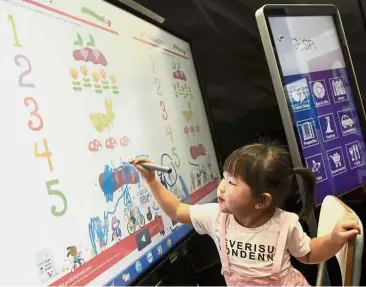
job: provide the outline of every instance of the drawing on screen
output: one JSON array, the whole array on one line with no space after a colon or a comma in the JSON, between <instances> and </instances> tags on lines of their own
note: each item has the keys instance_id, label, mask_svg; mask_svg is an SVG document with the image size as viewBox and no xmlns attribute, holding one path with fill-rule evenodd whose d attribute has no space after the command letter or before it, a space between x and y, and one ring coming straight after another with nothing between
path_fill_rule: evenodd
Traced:
<instances>
[{"instance_id":1,"label":"drawing on screen","mask_svg":"<svg viewBox=\"0 0 366 287\"><path fill-rule=\"evenodd\" d=\"M133 205L130 193L130 186L128 176L125 176L126 184L120 186L120 194L116 201L113 211L104 212L104 222L101 221L99 217L94 217L90 219L89 228L89 235L94 255L98 255L98 253L103 252L106 248L108 243L109 223L109 217L114 216L121 201L125 209L125 215L126 217L126 212L133 209ZM108 182L108 178L112 184L108 187L109 195L109 201L113 201L113 192L109 191L116 189L123 182L120 178L120 174L114 172L117 169L119 173L120 168L111 170L108 165L108 170L107 175L105 180ZM122 166L125 167L129 166L129 164L125 162L121 162ZM102 189L106 187L100 183ZM97 247L97 243L100 245ZM100 175L99 178L100 181Z\"/></svg>"},{"instance_id":2,"label":"drawing on screen","mask_svg":"<svg viewBox=\"0 0 366 287\"><path fill-rule=\"evenodd\" d=\"M206 150L203 144L198 144L200 145L191 146L190 148L190 152L192 159L196 160L198 158L201 156L205 156L206 154Z\"/></svg>"},{"instance_id":3,"label":"drawing on screen","mask_svg":"<svg viewBox=\"0 0 366 287\"><path fill-rule=\"evenodd\" d=\"M116 140L112 137L110 137L106 139L105 147L108 149L114 149L118 144Z\"/></svg>"},{"instance_id":4,"label":"drawing on screen","mask_svg":"<svg viewBox=\"0 0 366 287\"><path fill-rule=\"evenodd\" d=\"M79 92L86 88L94 88L95 93L100 94L104 92L110 91L115 94L119 94L119 89L116 83L116 78L114 74L108 74L105 69L108 65L107 60L102 52L95 48L95 39L90 33L89 37L89 41L85 43L80 33L77 33L77 38L74 42L74 45L78 47L73 52L73 57L75 61L84 62L79 69L72 67L69 70L72 80L73 90ZM99 65L103 66L105 68L100 69Z\"/></svg>"},{"instance_id":5,"label":"drawing on screen","mask_svg":"<svg viewBox=\"0 0 366 287\"><path fill-rule=\"evenodd\" d=\"M100 22L105 24L109 27L111 27L111 21L106 19L104 16L98 14L92 10L86 7L81 7L81 12L88 15L92 16L92 17Z\"/></svg>"},{"instance_id":6,"label":"drawing on screen","mask_svg":"<svg viewBox=\"0 0 366 287\"><path fill-rule=\"evenodd\" d=\"M49 250L45 249L42 249L37 253L36 258L37 265L39 273L40 279L42 283L47 281L51 278L57 275L53 260L53 258Z\"/></svg>"},{"instance_id":7,"label":"drawing on screen","mask_svg":"<svg viewBox=\"0 0 366 287\"><path fill-rule=\"evenodd\" d=\"M200 131L200 127L198 124L196 127L192 126L188 127L189 126L184 127L184 133L188 135L186 136L189 136L189 133L193 134L194 136L195 132L199 132Z\"/></svg>"},{"instance_id":8,"label":"drawing on screen","mask_svg":"<svg viewBox=\"0 0 366 287\"><path fill-rule=\"evenodd\" d=\"M115 215L112 219L112 241L118 240L119 243L122 233L120 227L120 221Z\"/></svg>"},{"instance_id":9,"label":"drawing on screen","mask_svg":"<svg viewBox=\"0 0 366 287\"><path fill-rule=\"evenodd\" d=\"M195 173L197 182L197 187L200 187L207 184L208 182L208 175L205 167L195 163L189 162L190 165L195 167L196 169Z\"/></svg>"},{"instance_id":10,"label":"drawing on screen","mask_svg":"<svg viewBox=\"0 0 366 287\"><path fill-rule=\"evenodd\" d=\"M134 167L134 166L129 164L125 164L118 168L118 169L110 167L109 165L105 165L104 172L99 175L99 184L104 194L107 203L113 201L113 197L114 193L119 189L121 189L124 185L135 184L139 183L139 175L138 171Z\"/></svg>"},{"instance_id":11,"label":"drawing on screen","mask_svg":"<svg viewBox=\"0 0 366 287\"><path fill-rule=\"evenodd\" d=\"M187 123L192 119L193 113L191 105L191 103L188 103L188 109L184 110L183 111L184 116L187 122Z\"/></svg>"},{"instance_id":12,"label":"drawing on screen","mask_svg":"<svg viewBox=\"0 0 366 287\"><path fill-rule=\"evenodd\" d=\"M181 96L185 97L186 99L189 95L192 100L193 96L190 85L188 84L186 74L182 71L179 60L178 62L174 61L173 64L173 73L172 73L174 81L173 86L176 97Z\"/></svg>"},{"instance_id":13,"label":"drawing on screen","mask_svg":"<svg viewBox=\"0 0 366 287\"><path fill-rule=\"evenodd\" d=\"M120 140L120 145L124 147L127 147L131 142L131 141L127 136L123 136Z\"/></svg>"},{"instance_id":14,"label":"drawing on screen","mask_svg":"<svg viewBox=\"0 0 366 287\"><path fill-rule=\"evenodd\" d=\"M71 272L75 271L76 268L81 266L84 265L85 261L84 260L81 256L81 252L78 252L77 248L74 246L69 246L71 247L67 247L68 254L67 252L67 257L72 259L73 265Z\"/></svg>"},{"instance_id":15,"label":"drawing on screen","mask_svg":"<svg viewBox=\"0 0 366 287\"><path fill-rule=\"evenodd\" d=\"M95 47L95 42L94 38L90 33L89 36L89 40L86 44L86 46L84 45L84 41L80 34L81 33L77 33L77 38L74 42L75 47L76 46L81 46L81 48L79 49L75 49L73 52L73 56L76 61L92 62L94 64L99 64L106 67L108 64L107 60L101 51L97 50Z\"/></svg>"},{"instance_id":16,"label":"drawing on screen","mask_svg":"<svg viewBox=\"0 0 366 287\"><path fill-rule=\"evenodd\" d=\"M98 132L103 132L106 127L110 130L110 126L113 125L115 118L115 114L113 111L112 100L109 100L105 99L105 106L106 112L105 114L101 113L94 113L90 114L90 121L91 119L93 125Z\"/></svg>"},{"instance_id":17,"label":"drawing on screen","mask_svg":"<svg viewBox=\"0 0 366 287\"><path fill-rule=\"evenodd\" d=\"M176 184L177 180L177 172L175 167L173 163L173 158L172 160L171 156L166 153L164 153L161 157L161 165L164 166L168 167L172 169L172 172L170 173L159 172L157 173L159 177L162 184L168 189Z\"/></svg>"},{"instance_id":18,"label":"drawing on screen","mask_svg":"<svg viewBox=\"0 0 366 287\"><path fill-rule=\"evenodd\" d=\"M138 226L139 227L141 228L145 226L145 219L143 215L138 207L134 207L136 208L132 208L129 212L129 219L127 225L127 229L129 234L131 235L135 233Z\"/></svg>"},{"instance_id":19,"label":"drawing on screen","mask_svg":"<svg viewBox=\"0 0 366 287\"><path fill-rule=\"evenodd\" d=\"M151 209L152 208L148 207L148 214L147 212L146 217L148 220L149 221L153 220L152 219L152 214Z\"/></svg>"},{"instance_id":20,"label":"drawing on screen","mask_svg":"<svg viewBox=\"0 0 366 287\"><path fill-rule=\"evenodd\" d=\"M93 141L89 141L88 146L88 150L92 152L97 152L104 148L103 147L103 146L100 140L96 139L91 140ZM111 137L108 137L105 141L105 145L104 147L107 149L113 149L117 147L118 146L118 142L115 138ZM128 146L131 141L127 136L122 136L120 140L119 139L119 144L121 147L125 147Z\"/></svg>"}]
</instances>

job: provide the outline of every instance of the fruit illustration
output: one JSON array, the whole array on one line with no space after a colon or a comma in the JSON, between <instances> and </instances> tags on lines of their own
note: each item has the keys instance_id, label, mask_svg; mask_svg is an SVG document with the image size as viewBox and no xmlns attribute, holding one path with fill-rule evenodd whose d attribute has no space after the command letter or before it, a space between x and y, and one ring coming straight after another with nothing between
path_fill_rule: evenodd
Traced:
<instances>
[{"instance_id":1,"label":"fruit illustration","mask_svg":"<svg viewBox=\"0 0 366 287\"><path fill-rule=\"evenodd\" d=\"M110 126L113 125L115 119L115 115L113 111L112 102L113 101L105 99L105 102L106 114L98 113L94 113L90 114L90 121L91 119L93 125L98 132L103 132L106 127L110 130Z\"/></svg>"},{"instance_id":2,"label":"fruit illustration","mask_svg":"<svg viewBox=\"0 0 366 287\"><path fill-rule=\"evenodd\" d=\"M93 80L97 83L98 83L99 79L99 74L95 73L92 73Z\"/></svg>"},{"instance_id":3,"label":"fruit illustration","mask_svg":"<svg viewBox=\"0 0 366 287\"><path fill-rule=\"evenodd\" d=\"M82 65L80 68L80 70L84 76L87 76L88 72L88 70L86 66Z\"/></svg>"},{"instance_id":4,"label":"fruit illustration","mask_svg":"<svg viewBox=\"0 0 366 287\"><path fill-rule=\"evenodd\" d=\"M76 61L92 62L94 64L99 64L103 66L107 66L108 64L107 60L101 51L97 50L95 47L95 41L92 35L89 35L89 40L86 44L87 47L83 47L84 46L84 42L80 34L78 32L77 35L77 40L74 41L74 45L79 46L81 46L81 48L73 51L73 56Z\"/></svg>"},{"instance_id":5,"label":"fruit illustration","mask_svg":"<svg viewBox=\"0 0 366 287\"><path fill-rule=\"evenodd\" d=\"M191 119L193 114L191 106L191 103L188 104L188 108L187 110L183 110L183 113L186 120L188 123Z\"/></svg>"},{"instance_id":6,"label":"fruit illustration","mask_svg":"<svg viewBox=\"0 0 366 287\"><path fill-rule=\"evenodd\" d=\"M106 78L106 73L103 69L102 71L101 69L100 74L103 80L107 79Z\"/></svg>"},{"instance_id":7,"label":"fruit illustration","mask_svg":"<svg viewBox=\"0 0 366 287\"><path fill-rule=\"evenodd\" d=\"M70 74L73 78L74 79L76 80L78 77L78 73L76 69L72 68L70 68Z\"/></svg>"},{"instance_id":8,"label":"fruit illustration","mask_svg":"<svg viewBox=\"0 0 366 287\"><path fill-rule=\"evenodd\" d=\"M112 83L113 84L117 83L116 82L116 77L113 75L111 75L109 76Z\"/></svg>"}]
</instances>

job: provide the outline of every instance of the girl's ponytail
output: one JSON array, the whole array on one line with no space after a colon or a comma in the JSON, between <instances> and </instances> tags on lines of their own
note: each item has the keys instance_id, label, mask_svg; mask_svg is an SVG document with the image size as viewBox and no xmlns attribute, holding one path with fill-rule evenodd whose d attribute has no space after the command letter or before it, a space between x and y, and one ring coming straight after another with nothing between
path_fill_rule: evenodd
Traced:
<instances>
[{"instance_id":1,"label":"girl's ponytail","mask_svg":"<svg viewBox=\"0 0 366 287\"><path fill-rule=\"evenodd\" d=\"M304 193L302 195L301 193L302 201L302 208L300 214L300 218L305 220L309 219L310 214L313 210L315 202L315 186L316 180L313 173L311 169L307 168L299 167L293 169L294 174L300 176L302 180L301 179L303 188L299 188L300 192Z\"/></svg>"}]
</instances>

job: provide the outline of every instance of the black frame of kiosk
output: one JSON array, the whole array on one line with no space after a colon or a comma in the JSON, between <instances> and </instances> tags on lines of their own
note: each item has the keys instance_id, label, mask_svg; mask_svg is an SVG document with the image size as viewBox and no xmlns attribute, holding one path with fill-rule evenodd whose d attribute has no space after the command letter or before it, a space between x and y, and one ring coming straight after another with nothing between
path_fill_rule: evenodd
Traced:
<instances>
[{"instance_id":1,"label":"black frame of kiosk","mask_svg":"<svg viewBox=\"0 0 366 287\"><path fill-rule=\"evenodd\" d=\"M196 72L199 85L207 117L215 153L219 167L220 172L222 173L222 162L220 156L218 152L218 145L214 130L214 123L212 114L208 106L208 98L207 94L202 78L200 70L198 66L194 51L194 46L191 39L173 30L154 20L142 13L121 2L117 0L101 0L104 2L108 3L137 17L167 32L180 39L186 41L190 45L190 49L192 58ZM193 230L189 233L178 243L158 261L154 264L151 267L141 274L141 276L130 282L129 286L138 286L156 271L166 263L173 264L173 262L168 262L170 259L170 254L175 254L174 263L178 261L180 252L191 238L195 235L195 231Z\"/></svg>"},{"instance_id":2,"label":"black frame of kiosk","mask_svg":"<svg viewBox=\"0 0 366 287\"><path fill-rule=\"evenodd\" d=\"M272 4L262 6L265 22L270 37L271 47L275 60L271 62L268 58L269 49L265 47L267 59L269 66L282 118L294 166L306 166L305 160L303 155L300 151L301 144L294 118L294 113L289 106L284 87L284 78L268 18L270 17L283 16L332 16L340 43L349 78L351 87L353 92L356 105L356 110L359 120L362 133L366 139L366 116L361 96L356 77L341 19L338 9L335 5L319 4L280 5ZM353 191L365 185L366 183L355 187L343 193L343 195Z\"/></svg>"}]
</instances>

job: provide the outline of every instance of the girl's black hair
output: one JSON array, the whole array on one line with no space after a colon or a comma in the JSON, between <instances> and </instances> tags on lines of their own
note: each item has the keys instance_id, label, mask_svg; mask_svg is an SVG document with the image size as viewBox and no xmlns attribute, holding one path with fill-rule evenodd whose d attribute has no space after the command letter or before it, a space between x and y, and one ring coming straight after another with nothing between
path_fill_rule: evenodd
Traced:
<instances>
[{"instance_id":1,"label":"girl's black hair","mask_svg":"<svg viewBox=\"0 0 366 287\"><path fill-rule=\"evenodd\" d=\"M271 194L273 204L277 207L281 207L288 196L291 192L302 191L303 206L299 216L303 219L308 219L314 207L315 195L315 178L311 169L301 167L293 168L290 154L286 149L280 146L272 144L263 144L259 143L242 147L231 153L224 163L224 170L234 176L240 178L249 186L259 202L261 202L263 193L267 193ZM301 177L300 183L303 188L299 190L295 174Z\"/></svg>"}]
</instances>

